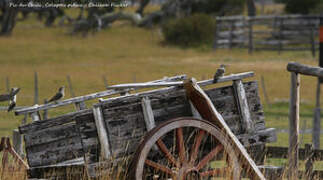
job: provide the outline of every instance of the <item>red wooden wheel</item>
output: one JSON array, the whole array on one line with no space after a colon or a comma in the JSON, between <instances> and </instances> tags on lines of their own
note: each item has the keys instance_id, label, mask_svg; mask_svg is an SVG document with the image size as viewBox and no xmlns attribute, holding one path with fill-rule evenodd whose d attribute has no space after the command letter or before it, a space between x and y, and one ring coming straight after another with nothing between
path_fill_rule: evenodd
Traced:
<instances>
[{"instance_id":1,"label":"red wooden wheel","mask_svg":"<svg viewBox=\"0 0 323 180\"><path fill-rule=\"evenodd\" d=\"M130 179L142 180L143 179L175 179L179 180L190 179L208 179L211 177L225 177L231 179L239 179L241 175L241 167L237 156L230 142L231 142L219 129L208 121L191 118L180 118L178 119L170 120L156 127L146 134L145 138L141 143L135 154L128 174Z\"/></svg>"}]
</instances>

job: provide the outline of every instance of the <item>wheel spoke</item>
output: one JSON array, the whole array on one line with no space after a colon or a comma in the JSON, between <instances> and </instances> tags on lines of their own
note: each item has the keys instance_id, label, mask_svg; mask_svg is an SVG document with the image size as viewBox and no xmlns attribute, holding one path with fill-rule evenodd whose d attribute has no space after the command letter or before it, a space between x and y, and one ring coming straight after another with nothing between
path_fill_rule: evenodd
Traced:
<instances>
[{"instance_id":1,"label":"wheel spoke","mask_svg":"<svg viewBox=\"0 0 323 180\"><path fill-rule=\"evenodd\" d=\"M223 174L229 169L225 167L221 168L218 168L203 172L200 173L201 178L202 177L215 176L225 175Z\"/></svg>"},{"instance_id":2,"label":"wheel spoke","mask_svg":"<svg viewBox=\"0 0 323 180\"><path fill-rule=\"evenodd\" d=\"M186 162L185 153L185 149L183 137L183 129L181 128L180 128L176 129L177 147L178 147L180 161L182 164Z\"/></svg>"},{"instance_id":3,"label":"wheel spoke","mask_svg":"<svg viewBox=\"0 0 323 180\"><path fill-rule=\"evenodd\" d=\"M158 170L168 174L173 175L174 173L173 174L172 170L165 166L155 162L149 160L145 160L145 164L151 167L152 167L156 170Z\"/></svg>"},{"instance_id":4,"label":"wheel spoke","mask_svg":"<svg viewBox=\"0 0 323 180\"><path fill-rule=\"evenodd\" d=\"M200 145L205 133L205 131L201 130L199 130L198 134L196 136L193 147L192 148L191 156L190 159L190 163L193 164L194 164L195 161L197 157L198 152Z\"/></svg>"},{"instance_id":5,"label":"wheel spoke","mask_svg":"<svg viewBox=\"0 0 323 180\"><path fill-rule=\"evenodd\" d=\"M156 141L157 145L161 152L163 152L168 160L170 162L177 167L179 167L179 165L176 161L176 160L172 154L170 152L166 146L161 139L160 139Z\"/></svg>"},{"instance_id":6,"label":"wheel spoke","mask_svg":"<svg viewBox=\"0 0 323 180\"><path fill-rule=\"evenodd\" d=\"M217 146L208 154L200 161L196 168L198 169L196 170L199 170L204 167L207 163L223 149L223 146L220 144Z\"/></svg>"}]
</instances>

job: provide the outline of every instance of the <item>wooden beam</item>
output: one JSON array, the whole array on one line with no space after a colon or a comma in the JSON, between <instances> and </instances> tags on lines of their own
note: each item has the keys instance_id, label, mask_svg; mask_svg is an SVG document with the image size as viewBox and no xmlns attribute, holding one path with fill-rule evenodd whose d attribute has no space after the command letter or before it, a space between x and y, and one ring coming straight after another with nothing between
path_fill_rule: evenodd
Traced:
<instances>
[{"instance_id":1,"label":"wooden beam","mask_svg":"<svg viewBox=\"0 0 323 180\"><path fill-rule=\"evenodd\" d=\"M193 104L192 101L189 100L191 110L193 117L198 119L202 119L202 118L198 111Z\"/></svg>"},{"instance_id":2,"label":"wooden beam","mask_svg":"<svg viewBox=\"0 0 323 180\"><path fill-rule=\"evenodd\" d=\"M299 113L300 91L300 77L298 73L292 72L291 75L291 85L290 94L289 115L289 142L288 163L288 178L292 180L294 180L298 178L298 164L299 160L298 156L299 146Z\"/></svg>"},{"instance_id":3,"label":"wooden beam","mask_svg":"<svg viewBox=\"0 0 323 180\"><path fill-rule=\"evenodd\" d=\"M19 115L33 112L42 110L54 108L67 105L72 104L79 102L86 101L94 99L108 96L118 94L129 91L133 90L135 89L129 88L131 89L115 90L109 90L95 93L83 96L72 98L60 101L57 101L57 103L51 103L42 105L35 107L34 106L21 109L15 111L15 115ZM152 81L150 82L161 82L165 81L166 82L173 81L182 80L186 78L186 75L181 75L172 77L168 78L164 78L160 80Z\"/></svg>"},{"instance_id":4,"label":"wooden beam","mask_svg":"<svg viewBox=\"0 0 323 180\"><path fill-rule=\"evenodd\" d=\"M181 86L183 86L183 81L180 81L176 82L169 82L151 83L134 83L124 84L109 86L109 89L118 89L137 88L145 88L162 87ZM221 77L217 80L217 83L231 81L247 78L255 76L253 72L247 72L245 73L234 74L230 75ZM204 86L214 84L213 79L208 79L210 80L206 80L197 82L198 85L200 86Z\"/></svg>"},{"instance_id":5,"label":"wooden beam","mask_svg":"<svg viewBox=\"0 0 323 180\"><path fill-rule=\"evenodd\" d=\"M38 80L38 76L37 72L34 72L34 104L39 104L39 89Z\"/></svg>"},{"instance_id":6,"label":"wooden beam","mask_svg":"<svg viewBox=\"0 0 323 180\"><path fill-rule=\"evenodd\" d=\"M251 119L250 111L249 107L245 90L243 84L241 80L236 80L233 82L233 86L235 91L235 95L238 106L240 113L243 129L245 133L252 134L254 130L254 124L252 120Z\"/></svg>"},{"instance_id":7,"label":"wooden beam","mask_svg":"<svg viewBox=\"0 0 323 180\"><path fill-rule=\"evenodd\" d=\"M265 178L249 155L246 150L237 138L233 133L230 128L226 123L221 115L215 108L212 102L205 92L201 88L196 82L195 79L190 79L185 82L184 86L186 91L187 96L192 102L199 112L204 119L209 121L221 129L224 134L231 140L233 147L241 158L240 162L244 162L245 168L249 168L249 172L248 172L253 179L265 180Z\"/></svg>"},{"instance_id":8,"label":"wooden beam","mask_svg":"<svg viewBox=\"0 0 323 180\"><path fill-rule=\"evenodd\" d=\"M306 158L305 167L305 174L306 180L312 180L313 178L313 163L314 157L313 159L314 155L313 146L310 144L305 144L305 154Z\"/></svg>"},{"instance_id":9,"label":"wooden beam","mask_svg":"<svg viewBox=\"0 0 323 180\"><path fill-rule=\"evenodd\" d=\"M104 121L102 110L100 106L94 106L93 111L96 126L98 135L99 137L101 148L101 152L104 159L108 160L111 156L111 152L110 148L109 139L106 127Z\"/></svg>"},{"instance_id":10,"label":"wooden beam","mask_svg":"<svg viewBox=\"0 0 323 180\"><path fill-rule=\"evenodd\" d=\"M154 116L150 101L148 97L144 97L143 99L142 97L142 101L141 103L143 111L144 117L145 122L147 131L149 131L155 127L156 126L154 118Z\"/></svg>"},{"instance_id":11,"label":"wooden beam","mask_svg":"<svg viewBox=\"0 0 323 180\"><path fill-rule=\"evenodd\" d=\"M306 65L301 64L294 62L290 62L289 64L288 62L287 69L288 71L305 75L314 76L323 78L323 68L317 67Z\"/></svg>"},{"instance_id":12,"label":"wooden beam","mask_svg":"<svg viewBox=\"0 0 323 180\"><path fill-rule=\"evenodd\" d=\"M314 149L319 149L320 147L320 136L321 122L320 115L321 111L320 104L320 95L321 87L320 89L321 83L320 85L320 80L318 77L317 81L316 98L316 106L314 110L313 127L313 131L312 140L314 147Z\"/></svg>"},{"instance_id":13,"label":"wooden beam","mask_svg":"<svg viewBox=\"0 0 323 180\"><path fill-rule=\"evenodd\" d=\"M41 120L39 113L39 111L37 111L30 114L30 115L33 121L33 122Z\"/></svg>"}]
</instances>

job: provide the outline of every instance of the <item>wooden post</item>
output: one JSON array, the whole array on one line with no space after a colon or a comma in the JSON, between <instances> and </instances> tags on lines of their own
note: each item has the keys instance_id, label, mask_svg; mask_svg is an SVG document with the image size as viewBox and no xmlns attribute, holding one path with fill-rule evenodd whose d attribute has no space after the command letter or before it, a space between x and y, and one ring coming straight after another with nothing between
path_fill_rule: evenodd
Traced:
<instances>
[{"instance_id":1,"label":"wooden post","mask_svg":"<svg viewBox=\"0 0 323 180\"><path fill-rule=\"evenodd\" d=\"M43 112L43 118L44 120L48 119L48 111L46 108ZM46 99L44 99L44 104L47 104L48 102L48 100Z\"/></svg>"},{"instance_id":2,"label":"wooden post","mask_svg":"<svg viewBox=\"0 0 323 180\"><path fill-rule=\"evenodd\" d=\"M251 54L253 53L253 48L254 50L253 43L253 19L249 17L248 20L249 34L248 38L249 37L248 45L249 49L248 47L248 53Z\"/></svg>"},{"instance_id":3,"label":"wooden post","mask_svg":"<svg viewBox=\"0 0 323 180\"><path fill-rule=\"evenodd\" d=\"M278 52L280 55L283 47L282 40L283 23L283 18L279 18L279 48Z\"/></svg>"},{"instance_id":4,"label":"wooden post","mask_svg":"<svg viewBox=\"0 0 323 180\"><path fill-rule=\"evenodd\" d=\"M314 149L319 149L320 147L320 129L321 125L320 114L321 110L320 109L320 81L318 77L318 79L316 93L316 107L314 111L313 126L313 131L312 140L314 147Z\"/></svg>"},{"instance_id":5,"label":"wooden post","mask_svg":"<svg viewBox=\"0 0 323 180\"><path fill-rule=\"evenodd\" d=\"M319 54L319 66L322 67L323 67L323 16L320 16L320 24L319 37L320 35L319 39L320 43ZM318 78L320 79L320 83L323 83L323 78Z\"/></svg>"},{"instance_id":6,"label":"wooden post","mask_svg":"<svg viewBox=\"0 0 323 180\"><path fill-rule=\"evenodd\" d=\"M38 81L38 76L37 72L34 72L34 104L38 104L39 103L38 99L39 101L39 96Z\"/></svg>"},{"instance_id":7,"label":"wooden post","mask_svg":"<svg viewBox=\"0 0 323 180\"><path fill-rule=\"evenodd\" d=\"M74 93L72 84L71 79L69 75L67 75L66 79L67 77L67 79L69 90L72 97L75 97L75 94Z\"/></svg>"},{"instance_id":8,"label":"wooden post","mask_svg":"<svg viewBox=\"0 0 323 180\"><path fill-rule=\"evenodd\" d=\"M245 133L249 133L249 134L253 133L254 128L254 124L252 120L251 119L250 111L246 95L245 90L243 85L242 80L236 80L234 81L233 82L233 86L235 91L235 95L238 106L238 110L239 109L242 122L243 130Z\"/></svg>"},{"instance_id":9,"label":"wooden post","mask_svg":"<svg viewBox=\"0 0 323 180\"><path fill-rule=\"evenodd\" d=\"M73 99L75 96L75 94L73 88L71 79L69 75L67 75L66 79L67 77L67 79L69 90L72 97ZM86 109L86 105L85 105L84 101L79 102L75 103L75 106L77 110L79 110Z\"/></svg>"},{"instance_id":10,"label":"wooden post","mask_svg":"<svg viewBox=\"0 0 323 180\"><path fill-rule=\"evenodd\" d=\"M289 115L289 139L288 160L288 179L293 180L298 179L298 153L299 139L298 141L299 133L299 112L300 90L300 77L298 73L292 72L291 73L291 85L290 94Z\"/></svg>"},{"instance_id":11,"label":"wooden post","mask_svg":"<svg viewBox=\"0 0 323 180\"><path fill-rule=\"evenodd\" d=\"M264 95L266 104L269 105L270 105L269 97L268 96L265 85L265 81L263 76L261 76L261 82L262 88Z\"/></svg>"},{"instance_id":12,"label":"wooden post","mask_svg":"<svg viewBox=\"0 0 323 180\"><path fill-rule=\"evenodd\" d=\"M144 118L146 126L147 131L149 131L155 127L156 125L155 123L153 111L151 105L150 99L148 97L144 97L143 99L142 97L142 101L141 103L143 111Z\"/></svg>"},{"instance_id":13,"label":"wooden post","mask_svg":"<svg viewBox=\"0 0 323 180\"><path fill-rule=\"evenodd\" d=\"M230 23L229 38L229 48L232 49L233 45L233 38L234 24L234 20L231 20Z\"/></svg>"},{"instance_id":14,"label":"wooden post","mask_svg":"<svg viewBox=\"0 0 323 180\"><path fill-rule=\"evenodd\" d=\"M109 143L109 139L107 131L105 124L103 115L102 110L100 106L94 106L93 111L95 122L98 134L101 147L101 151L103 158L107 160L110 158L111 154L110 145Z\"/></svg>"},{"instance_id":15,"label":"wooden post","mask_svg":"<svg viewBox=\"0 0 323 180\"><path fill-rule=\"evenodd\" d=\"M220 20L218 19L216 19L215 28L214 36L213 49L216 50L217 48L218 34L220 32L219 28L220 30L219 26L220 22L219 24Z\"/></svg>"},{"instance_id":16,"label":"wooden post","mask_svg":"<svg viewBox=\"0 0 323 180\"><path fill-rule=\"evenodd\" d=\"M305 158L306 156L305 161L305 174L306 180L312 180L313 178L312 179L313 173L313 158L314 154L313 147L311 144L305 144Z\"/></svg>"},{"instance_id":17,"label":"wooden post","mask_svg":"<svg viewBox=\"0 0 323 180\"><path fill-rule=\"evenodd\" d=\"M106 89L108 88L108 82L105 76L104 75L102 76L104 84Z\"/></svg>"},{"instance_id":18,"label":"wooden post","mask_svg":"<svg viewBox=\"0 0 323 180\"><path fill-rule=\"evenodd\" d=\"M27 116L28 118L27 114L24 114L24 118L22 120L21 125L25 125L27 122Z\"/></svg>"},{"instance_id":19,"label":"wooden post","mask_svg":"<svg viewBox=\"0 0 323 180\"><path fill-rule=\"evenodd\" d=\"M34 112L30 114L33 121L33 122L41 120L40 118L39 111L35 111L37 112Z\"/></svg>"},{"instance_id":20,"label":"wooden post","mask_svg":"<svg viewBox=\"0 0 323 180\"><path fill-rule=\"evenodd\" d=\"M23 155L23 146L22 144L23 140L23 136L20 134L18 129L14 129L13 132L13 147L15 151L16 151L18 155L22 157Z\"/></svg>"}]
</instances>

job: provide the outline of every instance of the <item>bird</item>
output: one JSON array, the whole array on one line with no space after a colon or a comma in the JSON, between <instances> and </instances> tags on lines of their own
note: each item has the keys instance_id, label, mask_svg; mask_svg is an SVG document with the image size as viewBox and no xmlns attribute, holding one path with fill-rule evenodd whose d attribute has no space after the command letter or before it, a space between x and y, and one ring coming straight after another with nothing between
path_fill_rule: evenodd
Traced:
<instances>
[{"instance_id":1,"label":"bird","mask_svg":"<svg viewBox=\"0 0 323 180\"><path fill-rule=\"evenodd\" d=\"M13 110L15 108L16 104L16 98L17 100L16 95L15 95L10 99L9 104L9 106L7 111L9 112Z\"/></svg>"},{"instance_id":2,"label":"bird","mask_svg":"<svg viewBox=\"0 0 323 180\"><path fill-rule=\"evenodd\" d=\"M226 65L222 64L221 63L220 68L218 68L215 74L213 79L213 83L216 83L217 82L219 78L223 76L225 72L225 66Z\"/></svg>"},{"instance_id":3,"label":"bird","mask_svg":"<svg viewBox=\"0 0 323 180\"><path fill-rule=\"evenodd\" d=\"M64 91L65 87L63 86L61 87L60 87L58 91L48 102L48 103L59 100L63 98L65 94Z\"/></svg>"},{"instance_id":4,"label":"bird","mask_svg":"<svg viewBox=\"0 0 323 180\"><path fill-rule=\"evenodd\" d=\"M20 88L11 88L11 90L9 96L10 97L9 102L9 106L7 111L9 112L13 110L15 108L16 104L17 94L20 90Z\"/></svg>"}]
</instances>

